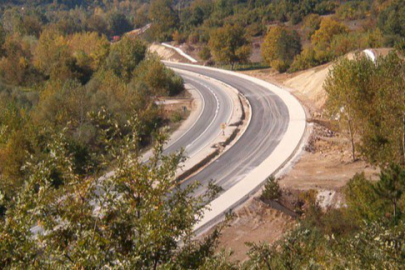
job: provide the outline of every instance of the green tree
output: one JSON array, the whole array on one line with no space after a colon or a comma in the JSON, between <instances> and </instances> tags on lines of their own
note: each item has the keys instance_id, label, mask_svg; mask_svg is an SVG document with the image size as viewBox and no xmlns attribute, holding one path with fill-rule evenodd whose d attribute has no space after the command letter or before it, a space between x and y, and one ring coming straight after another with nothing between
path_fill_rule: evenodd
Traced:
<instances>
[{"instance_id":1,"label":"green tree","mask_svg":"<svg viewBox=\"0 0 405 270\"><path fill-rule=\"evenodd\" d=\"M362 98L371 105L368 110L361 109L365 114L363 124L365 124L364 132L362 135L362 151L369 162L385 166L391 163L405 164L405 109L404 105L405 95L405 61L398 56L397 53L392 53L385 57L378 58L374 67L375 71L370 74L369 81L369 93Z\"/></svg>"},{"instance_id":2,"label":"green tree","mask_svg":"<svg viewBox=\"0 0 405 270\"><path fill-rule=\"evenodd\" d=\"M368 162L385 166L393 162L405 165L405 109L404 105L405 95L405 62L394 52L385 57L378 58L375 63L365 57L359 56L353 60L341 59L331 70L324 84L325 89L328 94L327 108L331 115L340 121L343 130L347 130L352 146L353 159L355 159L356 141L359 142L361 152Z\"/></svg>"},{"instance_id":3,"label":"green tree","mask_svg":"<svg viewBox=\"0 0 405 270\"><path fill-rule=\"evenodd\" d=\"M401 213L400 209L398 209L398 203L402 196L405 190L405 170L398 165L391 164L388 168L382 171L380 175L380 180L376 183L375 188L376 193L382 198L389 201L392 204L394 221L396 221L398 217Z\"/></svg>"},{"instance_id":4,"label":"green tree","mask_svg":"<svg viewBox=\"0 0 405 270\"><path fill-rule=\"evenodd\" d=\"M205 60L205 61L211 58L211 54L210 50L208 46L203 46L200 51L199 53L199 57L203 60Z\"/></svg>"},{"instance_id":5,"label":"green tree","mask_svg":"<svg viewBox=\"0 0 405 270\"><path fill-rule=\"evenodd\" d=\"M141 82L147 85L154 96L168 95L171 96L179 94L180 92L184 90L184 83L181 77L175 74L172 70L168 68L156 57L150 56L147 60L143 61L136 70L134 79L133 83L139 83Z\"/></svg>"},{"instance_id":6,"label":"green tree","mask_svg":"<svg viewBox=\"0 0 405 270\"><path fill-rule=\"evenodd\" d=\"M233 25L227 24L225 26L212 31L209 42L209 46L213 57L216 62L226 64L231 64L233 70L235 63L243 63L247 62L249 57L251 53L251 44L246 35L244 28L238 25Z\"/></svg>"},{"instance_id":7,"label":"green tree","mask_svg":"<svg viewBox=\"0 0 405 270\"><path fill-rule=\"evenodd\" d=\"M395 41L395 36L405 37L405 8L402 2L397 0L398 1L393 1L388 5L379 13L378 18L378 27L386 34L392 36ZM394 44L388 44L392 46Z\"/></svg>"},{"instance_id":8,"label":"green tree","mask_svg":"<svg viewBox=\"0 0 405 270\"><path fill-rule=\"evenodd\" d=\"M152 34L153 39L159 41L167 41L171 40L173 32L178 26L179 20L177 13L173 10L173 0L153 0L149 9L149 18L152 24L150 30Z\"/></svg>"},{"instance_id":9,"label":"green tree","mask_svg":"<svg viewBox=\"0 0 405 270\"><path fill-rule=\"evenodd\" d=\"M285 27L277 26L271 28L267 33L261 48L261 52L263 57L267 63L280 72L283 72L287 70L293 61L295 56L301 52L301 45L300 38L297 32L287 30Z\"/></svg>"},{"instance_id":10,"label":"green tree","mask_svg":"<svg viewBox=\"0 0 405 270\"><path fill-rule=\"evenodd\" d=\"M343 34L349 32L348 28L344 25L333 19L329 18L325 18L321 21L319 29L315 31L315 32L311 37L311 43L314 47L317 54L317 57L320 62L324 62L328 61L332 59L334 55L330 52L330 45L335 35Z\"/></svg>"},{"instance_id":11,"label":"green tree","mask_svg":"<svg viewBox=\"0 0 405 270\"><path fill-rule=\"evenodd\" d=\"M66 140L63 133L54 135L52 141L45 146L49 152L42 161L26 166L31 174L19 191L16 199L5 203L6 209L5 216L0 218L0 227L1 251L0 265L5 268L48 267L89 268L118 267L142 269L173 268L198 268L205 260L213 255L217 233L200 242L192 241L193 227L201 218L205 208L203 201L211 198L190 196L197 184L190 185L183 190L175 180L175 172L179 163L183 160L181 152L166 157L162 155L164 135L157 135L154 147L154 155L146 165L140 159L136 133L138 129L134 129L120 149L109 148L117 158L117 169L111 177L100 179L99 173L90 178L84 178L74 173L72 158L66 150ZM133 128L137 126L135 117L130 122ZM60 184L56 185L56 179Z\"/></svg>"},{"instance_id":12,"label":"green tree","mask_svg":"<svg viewBox=\"0 0 405 270\"><path fill-rule=\"evenodd\" d=\"M347 206L347 209L353 219L358 223L362 222L363 220L370 221L374 221L381 217L381 212L378 211L381 209L381 201L379 200L379 196L376 192L372 182L367 179L363 173L361 174L356 174L347 184L344 189L345 198Z\"/></svg>"},{"instance_id":13,"label":"green tree","mask_svg":"<svg viewBox=\"0 0 405 270\"><path fill-rule=\"evenodd\" d=\"M319 29L321 21L321 19L319 15L317 14L309 14L309 15L305 17L303 23L302 28L301 28L305 35L304 37L308 39L311 39L311 37L315 32L315 31Z\"/></svg>"},{"instance_id":14,"label":"green tree","mask_svg":"<svg viewBox=\"0 0 405 270\"><path fill-rule=\"evenodd\" d=\"M116 12L112 12L112 13L108 15L107 20L108 29L111 36L117 35L119 36L133 29L133 27L129 21L124 14Z\"/></svg>"},{"instance_id":15,"label":"green tree","mask_svg":"<svg viewBox=\"0 0 405 270\"><path fill-rule=\"evenodd\" d=\"M75 78L80 78L80 74L78 72L75 59L72 56L65 37L60 34L61 33L54 29L47 29L41 33L38 43L35 49L33 62L35 67L46 76L55 79L65 80Z\"/></svg>"},{"instance_id":16,"label":"green tree","mask_svg":"<svg viewBox=\"0 0 405 270\"><path fill-rule=\"evenodd\" d=\"M4 51L3 46L5 42L6 38L6 33L2 24L0 22L0 56L1 58L4 54Z\"/></svg>"},{"instance_id":17,"label":"green tree","mask_svg":"<svg viewBox=\"0 0 405 270\"><path fill-rule=\"evenodd\" d=\"M279 185L278 181L273 176L267 178L264 187L264 189L261 195L261 199L264 200L279 200L279 199L281 196L282 192Z\"/></svg>"},{"instance_id":18,"label":"green tree","mask_svg":"<svg viewBox=\"0 0 405 270\"><path fill-rule=\"evenodd\" d=\"M139 39L133 40L125 36L121 41L117 43L112 46L111 50L106 62L106 68L112 70L116 75L124 80L124 81L128 82L132 79L133 72L139 63L145 58L146 52L146 45Z\"/></svg>"},{"instance_id":19,"label":"green tree","mask_svg":"<svg viewBox=\"0 0 405 270\"><path fill-rule=\"evenodd\" d=\"M356 150L355 141L356 135L361 130L365 114L369 108L367 106L372 104L373 95L370 86L372 75L375 69L373 62L364 57L360 57L357 61L352 61L345 58L339 60L330 71L324 85L325 90L328 95L326 106L331 116L339 120L343 129L348 131L349 138L351 143L352 157L353 161L356 160Z\"/></svg>"}]
</instances>

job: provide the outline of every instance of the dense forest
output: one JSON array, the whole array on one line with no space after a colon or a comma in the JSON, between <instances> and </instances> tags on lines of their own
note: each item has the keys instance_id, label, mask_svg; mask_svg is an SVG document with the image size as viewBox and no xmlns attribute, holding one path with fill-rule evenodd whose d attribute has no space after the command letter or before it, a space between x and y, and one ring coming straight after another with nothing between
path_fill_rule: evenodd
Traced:
<instances>
[{"instance_id":1,"label":"dense forest","mask_svg":"<svg viewBox=\"0 0 405 270\"><path fill-rule=\"evenodd\" d=\"M2 0L0 8L0 268L60 268L211 269L381 268L398 269L404 265L405 147L404 114L405 92L405 8L401 0L363 0L343 1L321 0L212 0L179 1L163 0L145 1L114 0ZM156 56L147 52L148 42L172 41L198 47L200 58L216 65L248 63L255 37L261 39L263 61L280 72L301 70L333 60L351 51L371 47L395 47L395 51L385 58L379 58L375 63L363 57L339 60L325 83L329 99L326 108L331 117L338 119L353 145L353 161L360 157L382 169L379 181L371 182L362 174L355 175L344 189L346 205L337 209L323 210L316 203L314 190L303 193L298 226L274 245L249 243L248 259L243 262L230 261L226 252L216 252L221 226L203 240L194 240L193 227L202 217L206 202L215 197L218 191L214 185L206 195L196 198L191 195L199 183L182 190L175 180L175 171L184 158L181 152L166 157L161 153L168 134L163 128L168 121L155 101L157 96L175 96L184 90L182 79L164 66ZM270 178L266 184L262 199L277 199L281 192L276 180ZM150 29L137 39L123 34L151 23ZM140 153L151 145L155 153L147 165L140 160ZM113 167L116 173L107 179L99 178ZM111 42L115 36L120 36L119 42Z\"/></svg>"}]
</instances>

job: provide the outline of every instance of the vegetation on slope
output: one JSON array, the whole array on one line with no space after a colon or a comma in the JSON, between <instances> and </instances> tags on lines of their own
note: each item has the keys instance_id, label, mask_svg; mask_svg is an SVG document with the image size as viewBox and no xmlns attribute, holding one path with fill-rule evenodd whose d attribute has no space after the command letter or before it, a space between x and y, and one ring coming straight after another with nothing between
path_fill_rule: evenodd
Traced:
<instances>
[{"instance_id":1,"label":"vegetation on slope","mask_svg":"<svg viewBox=\"0 0 405 270\"><path fill-rule=\"evenodd\" d=\"M151 3L147 1L3 1L0 7L1 20L0 29L0 219L0 268L138 268L213 269L380 268L400 268L404 263L404 205L405 199L404 92L404 10L400 1L349 1L345 3L317 0L294 1L284 0L241 1L237 0L183 1L156 0ZM214 186L204 197L193 197L194 185L182 190L173 178L177 167L183 159L181 153L166 157L161 154L165 136L158 131L163 119L153 97L160 95L174 95L183 90L182 80L147 53L145 43L138 39L123 38L112 46L109 40L135 27L143 26L151 21L153 25L144 37L150 40L174 40L205 44L204 58L213 57L217 63L232 64L246 62L251 51L249 37L267 34L267 27L272 23L262 49L264 58L278 70L297 70L329 61L354 49L394 44L399 51L373 62L363 57L338 61L324 85L329 97L327 107L331 117L338 121L353 143L353 160L360 157L383 168L378 182L370 182L361 174L355 176L345 188L346 204L337 209L323 210L316 204L314 191L304 194L305 203L298 227L273 246L250 243L249 260L242 262L231 262L225 253L215 253L218 231L201 241L193 241L193 227L202 217L205 202L216 195ZM154 143L155 155L148 164L143 164L138 157L143 146ZM281 194L276 180L270 178L264 197L276 200ZM111 167L118 168L113 176L103 180L99 178ZM350 27L351 19L362 25L357 28Z\"/></svg>"}]
</instances>

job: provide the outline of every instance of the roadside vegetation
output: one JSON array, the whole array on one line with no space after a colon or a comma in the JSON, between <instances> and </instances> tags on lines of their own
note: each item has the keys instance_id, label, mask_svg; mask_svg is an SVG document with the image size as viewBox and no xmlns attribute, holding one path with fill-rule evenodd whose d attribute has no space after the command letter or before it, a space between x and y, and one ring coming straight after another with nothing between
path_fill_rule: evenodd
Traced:
<instances>
[{"instance_id":1,"label":"roadside vegetation","mask_svg":"<svg viewBox=\"0 0 405 270\"><path fill-rule=\"evenodd\" d=\"M321 0L295 2L284 0L241 1L237 0L193 1L105 1L73 0L69 1L5 0L0 7L0 269L40 268L233 269L371 268L401 269L405 263L404 243L405 235L405 44L405 10L401 1L351 1L341 2ZM249 243L248 260L241 262L230 260L228 251L217 252L221 226L202 239L194 240L193 227L202 217L206 202L215 197L219 190L213 184L207 194L196 198L192 195L198 184L182 189L175 180L175 171L184 159L182 152L165 157L161 152L168 134L162 129L165 120L161 109L155 102L158 96L175 96L184 90L182 79L164 66L156 56L147 53L147 41L171 41L201 48L199 55L204 61L234 68L238 65L256 66L249 61L253 50L260 49L264 63L281 72L300 70L337 60L325 83L328 99L325 107L331 120L337 123L352 145L352 162L361 159L382 169L378 180L372 181L361 173L354 176L344 188L344 204L324 210L317 204L317 191L302 192L297 226L275 244ZM378 57L375 62L359 54L350 60L340 57L354 50L380 46L396 47L387 57ZM271 177L266 182L261 200L282 202L283 192L278 181ZM123 34L149 23L151 28L136 39ZM140 160L140 153L148 146L153 146L154 154L147 165ZM112 168L116 169L111 178L99 178ZM256 49L253 40L261 36L263 43ZM172 122L180 121L181 115L172 114Z\"/></svg>"},{"instance_id":2,"label":"roadside vegetation","mask_svg":"<svg viewBox=\"0 0 405 270\"><path fill-rule=\"evenodd\" d=\"M329 62L352 51L368 48L387 47L392 47L396 44L401 43L405 36L403 29L403 9L400 1L353 1L341 2L324 0L292 2L287 0L279 1L249 1L227 0L205 1L173 1L159 0L160 7L164 7L159 13L159 18L153 15L152 23L157 25L150 31L153 40L162 41L173 41L178 45L185 44L183 48L192 54L199 57L208 64L215 64L219 66L229 65L233 68L240 64L244 65L248 62L263 62L279 72L292 72L309 68ZM232 38L224 31L235 28L235 39L231 42ZM261 60L257 60L257 56L251 58L251 53L256 54L261 51ZM154 14L156 9L151 9L149 15Z\"/></svg>"}]
</instances>

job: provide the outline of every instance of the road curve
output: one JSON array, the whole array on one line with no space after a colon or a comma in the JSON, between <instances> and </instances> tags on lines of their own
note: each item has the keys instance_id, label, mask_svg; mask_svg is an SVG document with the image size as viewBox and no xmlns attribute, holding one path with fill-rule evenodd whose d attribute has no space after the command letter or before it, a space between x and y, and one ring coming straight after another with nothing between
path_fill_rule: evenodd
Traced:
<instances>
[{"instance_id":1,"label":"road curve","mask_svg":"<svg viewBox=\"0 0 405 270\"><path fill-rule=\"evenodd\" d=\"M185 186L197 180L202 183L202 187L196 191L196 195L202 194L206 189L207 184L212 180L224 189L224 193L211 203L212 211L205 214L204 219L196 226L195 230L204 230L208 223L212 223L227 211L236 206L257 190L264 181L266 177L276 172L290 160L300 145L305 129L305 113L302 107L296 99L286 91L274 85L242 74L210 68L169 62L164 63L169 67L190 71L221 81L237 89L247 98L251 106L252 119L249 126L240 139L227 151L216 160L199 173L188 179L182 184Z\"/></svg>"},{"instance_id":2,"label":"road curve","mask_svg":"<svg viewBox=\"0 0 405 270\"><path fill-rule=\"evenodd\" d=\"M220 134L220 124L228 122L233 110L233 103L231 98L225 91L215 84L198 76L194 76L189 74L182 74L185 83L192 85L200 94L204 105L200 116L191 128L184 133L180 138L165 147L164 154L175 152L183 148L185 149L185 155L191 157L208 145Z\"/></svg>"},{"instance_id":3,"label":"road curve","mask_svg":"<svg viewBox=\"0 0 405 270\"><path fill-rule=\"evenodd\" d=\"M198 174L185 181L182 185L187 185L197 180L203 185L197 192L198 195L205 191L205 187L211 179L225 190L230 188L245 177L251 171L270 155L283 136L289 124L289 115L287 107L278 96L263 87L237 77L217 72L210 70L202 69L197 66L186 66L170 63L168 66L193 72L222 81L240 91L249 101L251 105L252 118L249 126L243 136L232 147L213 163Z\"/></svg>"}]
</instances>

